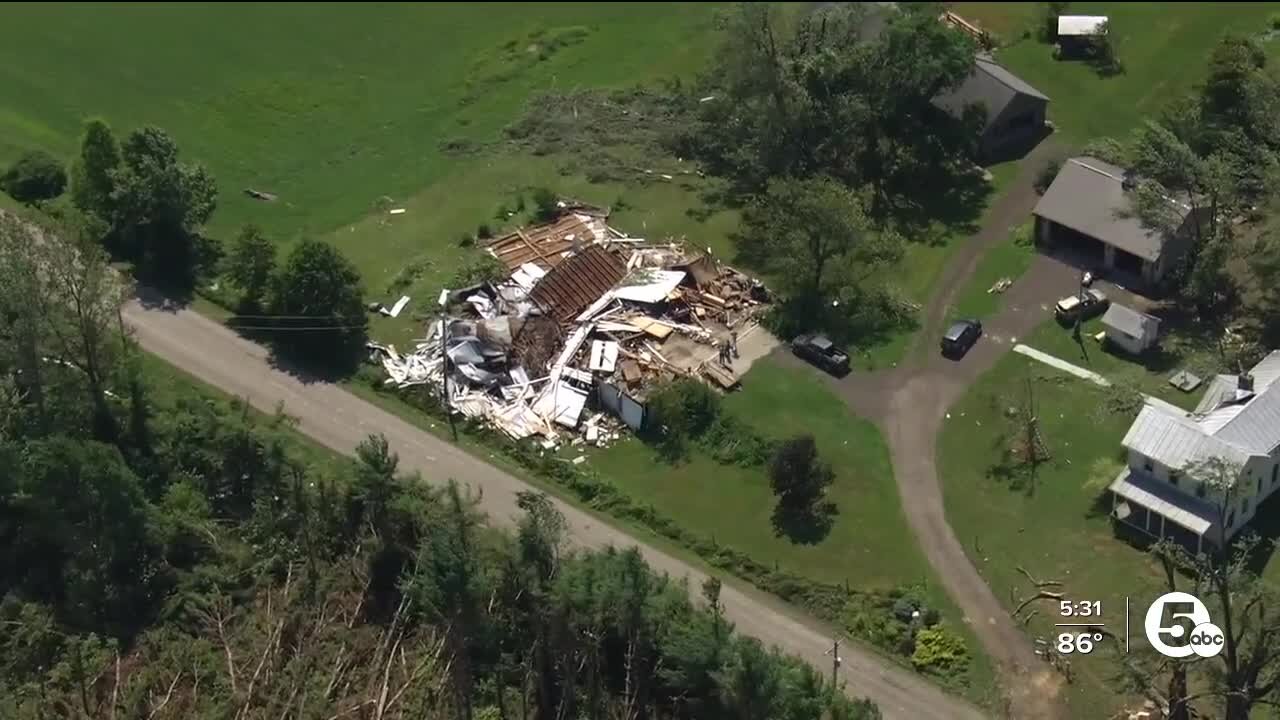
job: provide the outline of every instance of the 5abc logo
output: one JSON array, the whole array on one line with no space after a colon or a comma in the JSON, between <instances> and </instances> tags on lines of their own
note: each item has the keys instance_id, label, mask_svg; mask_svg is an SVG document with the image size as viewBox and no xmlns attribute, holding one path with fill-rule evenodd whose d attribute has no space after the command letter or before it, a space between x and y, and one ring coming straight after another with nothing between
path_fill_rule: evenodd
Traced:
<instances>
[{"instance_id":1,"label":"5abc logo","mask_svg":"<svg viewBox=\"0 0 1280 720\"><path fill-rule=\"evenodd\" d=\"M1211 621L1207 607L1196 596L1182 592L1171 592L1157 598L1147 611L1144 621L1144 627L1148 640L1159 653L1172 658L1187 658L1193 655L1207 658L1216 656L1223 651L1225 637L1223 631Z\"/></svg>"}]
</instances>

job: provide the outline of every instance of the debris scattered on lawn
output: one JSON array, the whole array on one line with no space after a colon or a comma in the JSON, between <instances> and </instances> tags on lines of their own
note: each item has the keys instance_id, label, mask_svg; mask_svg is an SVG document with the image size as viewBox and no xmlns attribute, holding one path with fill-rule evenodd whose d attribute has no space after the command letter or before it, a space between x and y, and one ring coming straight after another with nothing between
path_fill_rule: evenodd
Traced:
<instances>
[{"instance_id":1,"label":"debris scattered on lawn","mask_svg":"<svg viewBox=\"0 0 1280 720\"><path fill-rule=\"evenodd\" d=\"M450 313L448 319L431 321L411 352L403 352L390 345L368 344L374 360L384 366L388 384L447 386L447 403L453 412L482 421L516 440L537 436L542 450L581 445L604 447L643 425L647 393L656 385L681 377L695 378L727 391L740 382L733 369L717 362L720 348L752 331L771 297L764 284L724 264L708 252L687 250L683 242L635 239L607 226L608 209L561 201L559 216L547 224L518 229L485 243L485 249L508 266L506 279L442 292L439 303ZM410 300L406 295L389 310L375 303L373 308L394 318Z\"/></svg>"},{"instance_id":2,"label":"debris scattered on lawn","mask_svg":"<svg viewBox=\"0 0 1280 720\"><path fill-rule=\"evenodd\" d=\"M279 198L275 194L250 188L246 188L244 191L245 195L255 199L270 202L276 201Z\"/></svg>"},{"instance_id":3,"label":"debris scattered on lawn","mask_svg":"<svg viewBox=\"0 0 1280 720\"><path fill-rule=\"evenodd\" d=\"M1169 378L1169 383L1174 387L1184 392L1192 392L1202 384L1203 380L1198 376L1184 369L1177 372Z\"/></svg>"},{"instance_id":4,"label":"debris scattered on lawn","mask_svg":"<svg viewBox=\"0 0 1280 720\"><path fill-rule=\"evenodd\" d=\"M378 312L395 319L410 301L410 296L402 296L390 309L383 305L379 305Z\"/></svg>"},{"instance_id":5,"label":"debris scattered on lawn","mask_svg":"<svg viewBox=\"0 0 1280 720\"><path fill-rule=\"evenodd\" d=\"M395 215L404 214L407 210L404 208L393 208L388 211L388 215Z\"/></svg>"},{"instance_id":6,"label":"debris scattered on lawn","mask_svg":"<svg viewBox=\"0 0 1280 720\"><path fill-rule=\"evenodd\" d=\"M987 290L987 294L997 294L1002 293L1006 290L1013 284L1013 280L1007 277L1005 277L1000 279L992 286Z\"/></svg>"}]
</instances>

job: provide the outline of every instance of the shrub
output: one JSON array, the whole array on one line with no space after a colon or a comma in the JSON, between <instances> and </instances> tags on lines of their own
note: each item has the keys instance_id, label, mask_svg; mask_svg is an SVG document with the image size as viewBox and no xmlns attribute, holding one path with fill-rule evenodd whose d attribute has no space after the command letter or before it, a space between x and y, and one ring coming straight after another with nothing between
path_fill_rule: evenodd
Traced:
<instances>
[{"instance_id":1,"label":"shrub","mask_svg":"<svg viewBox=\"0 0 1280 720\"><path fill-rule=\"evenodd\" d=\"M688 443L703 436L719 418L721 410L721 398L711 388L700 382L687 378L680 378L661 387L651 394L647 403L646 436L663 451L664 455L670 460L683 458L687 452Z\"/></svg>"},{"instance_id":2,"label":"shrub","mask_svg":"<svg viewBox=\"0 0 1280 720\"><path fill-rule=\"evenodd\" d=\"M1040 170L1037 176L1033 186L1038 195L1043 195L1047 190L1060 171L1062 166L1062 160L1055 158L1047 161Z\"/></svg>"},{"instance_id":3,"label":"shrub","mask_svg":"<svg viewBox=\"0 0 1280 720\"><path fill-rule=\"evenodd\" d=\"M481 223L476 230L476 237L480 239L489 239L494 236L490 227L487 223Z\"/></svg>"},{"instance_id":4,"label":"shrub","mask_svg":"<svg viewBox=\"0 0 1280 720\"><path fill-rule=\"evenodd\" d=\"M1269 25L1272 30L1280 31L1280 13L1273 13L1269 18Z\"/></svg>"},{"instance_id":5,"label":"shrub","mask_svg":"<svg viewBox=\"0 0 1280 720\"><path fill-rule=\"evenodd\" d=\"M919 671L940 674L953 674L967 670L969 658L964 641L943 626L938 625L922 629L916 634L914 651L911 656L912 665Z\"/></svg>"},{"instance_id":6,"label":"shrub","mask_svg":"<svg viewBox=\"0 0 1280 720\"><path fill-rule=\"evenodd\" d=\"M487 253L478 253L457 270L452 280L451 288L461 288L485 282L495 282L507 276L507 268L500 260Z\"/></svg>"},{"instance_id":7,"label":"shrub","mask_svg":"<svg viewBox=\"0 0 1280 720\"><path fill-rule=\"evenodd\" d=\"M558 199L557 195L551 190L545 187L541 187L534 190L531 197L535 207L535 216L537 220L544 222L555 219L559 214Z\"/></svg>"},{"instance_id":8,"label":"shrub","mask_svg":"<svg viewBox=\"0 0 1280 720\"><path fill-rule=\"evenodd\" d=\"M0 188L20 202L29 203L56 198L65 191L67 183L67 174L59 161L47 152L36 150L25 153L0 176Z\"/></svg>"}]
</instances>

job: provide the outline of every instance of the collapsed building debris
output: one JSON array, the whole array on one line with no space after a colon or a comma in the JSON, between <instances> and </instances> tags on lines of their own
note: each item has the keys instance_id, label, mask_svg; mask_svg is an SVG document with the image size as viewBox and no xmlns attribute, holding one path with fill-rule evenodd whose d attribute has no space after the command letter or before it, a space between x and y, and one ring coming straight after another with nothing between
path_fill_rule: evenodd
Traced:
<instances>
[{"instance_id":1,"label":"collapsed building debris","mask_svg":"<svg viewBox=\"0 0 1280 720\"><path fill-rule=\"evenodd\" d=\"M547 225L518 229L489 243L487 249L507 266L510 274L502 281L442 293L442 303L454 315L428 325L427 334L409 354L390 346L369 345L388 375L387 383L403 387L425 383L443 391L451 411L485 422L517 440L540 436L544 450L586 444L601 447L644 425L647 395L653 388L679 377L696 378L727 391L740 381L725 359L770 300L768 290L758 281L718 261L710 252L688 252L682 242L653 243L628 237L606 225L607 211L580 205L562 205L561 216Z\"/></svg>"}]
</instances>

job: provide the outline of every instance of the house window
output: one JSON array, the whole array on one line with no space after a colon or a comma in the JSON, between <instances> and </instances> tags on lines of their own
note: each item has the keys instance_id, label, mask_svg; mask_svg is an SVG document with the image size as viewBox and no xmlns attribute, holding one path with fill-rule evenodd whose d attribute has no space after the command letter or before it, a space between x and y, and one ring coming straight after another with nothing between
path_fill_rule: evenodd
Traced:
<instances>
[{"instance_id":1,"label":"house window","mask_svg":"<svg viewBox=\"0 0 1280 720\"><path fill-rule=\"evenodd\" d=\"M1143 456L1143 469L1149 473L1154 472L1154 467L1151 458Z\"/></svg>"},{"instance_id":2,"label":"house window","mask_svg":"<svg viewBox=\"0 0 1280 720\"><path fill-rule=\"evenodd\" d=\"M1257 479L1256 483L1256 487L1255 494L1260 494L1261 490L1262 480L1261 474Z\"/></svg>"},{"instance_id":3,"label":"house window","mask_svg":"<svg viewBox=\"0 0 1280 720\"><path fill-rule=\"evenodd\" d=\"M1169 482L1174 486L1178 486L1179 476L1177 470L1169 470Z\"/></svg>"},{"instance_id":4,"label":"house window","mask_svg":"<svg viewBox=\"0 0 1280 720\"><path fill-rule=\"evenodd\" d=\"M1280 473L1280 462L1275 465L1274 464L1271 476L1271 484L1272 486L1276 485L1278 473Z\"/></svg>"},{"instance_id":5,"label":"house window","mask_svg":"<svg viewBox=\"0 0 1280 720\"><path fill-rule=\"evenodd\" d=\"M1232 528L1234 525L1235 515L1235 511L1233 510L1228 513L1226 524L1227 528Z\"/></svg>"},{"instance_id":6,"label":"house window","mask_svg":"<svg viewBox=\"0 0 1280 720\"><path fill-rule=\"evenodd\" d=\"M1199 482L1196 488L1196 496L1200 498L1204 498L1206 494L1206 484L1203 482Z\"/></svg>"},{"instance_id":7,"label":"house window","mask_svg":"<svg viewBox=\"0 0 1280 720\"><path fill-rule=\"evenodd\" d=\"M1242 501L1241 514L1248 514L1250 505L1248 498L1244 498Z\"/></svg>"}]
</instances>

